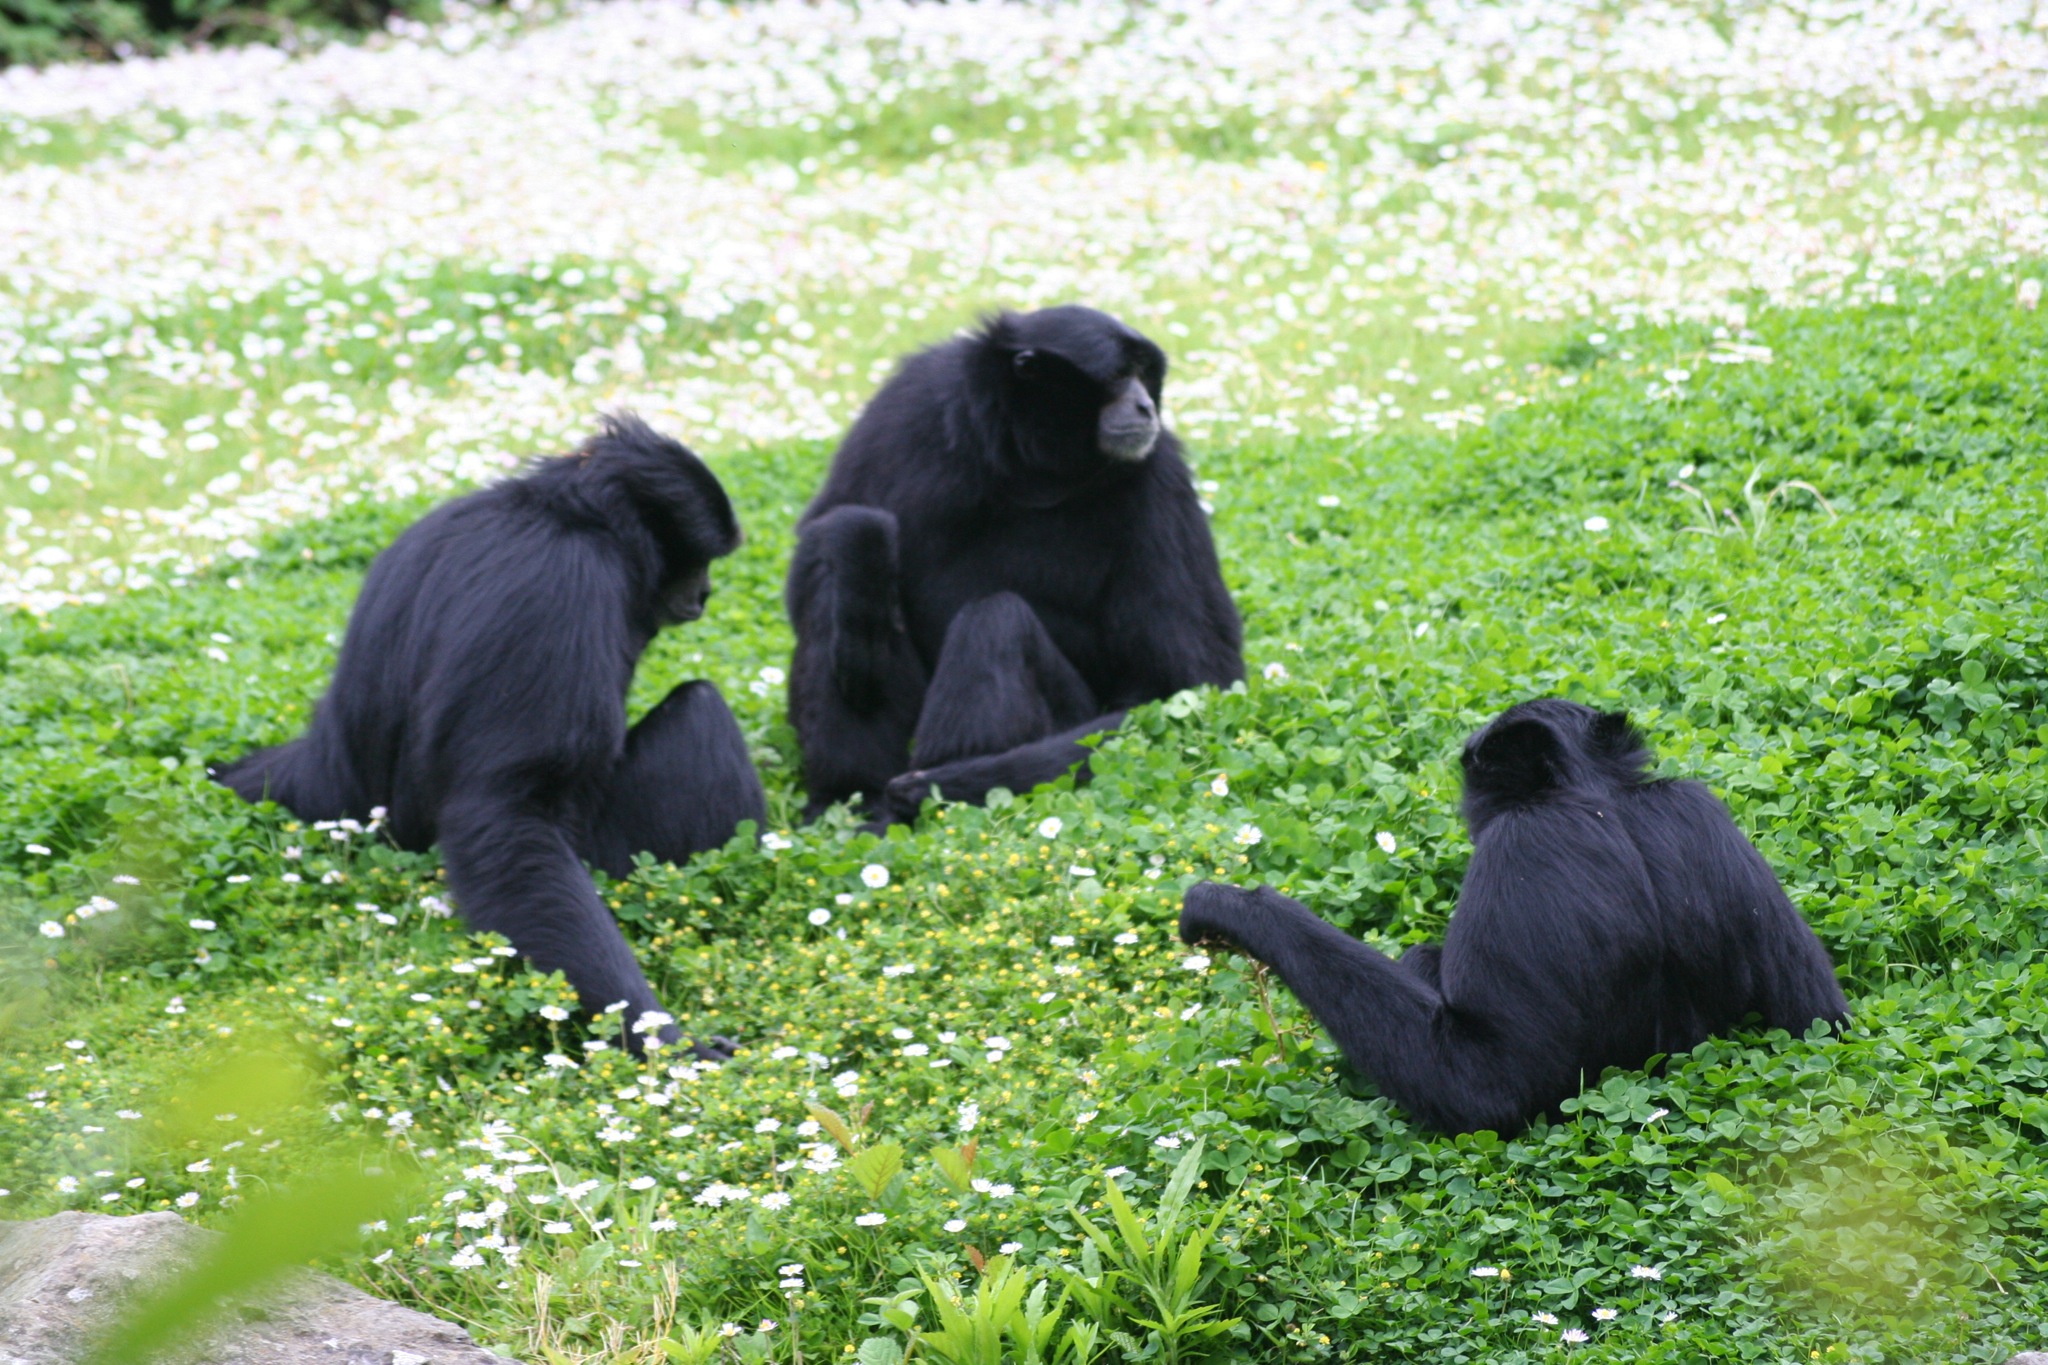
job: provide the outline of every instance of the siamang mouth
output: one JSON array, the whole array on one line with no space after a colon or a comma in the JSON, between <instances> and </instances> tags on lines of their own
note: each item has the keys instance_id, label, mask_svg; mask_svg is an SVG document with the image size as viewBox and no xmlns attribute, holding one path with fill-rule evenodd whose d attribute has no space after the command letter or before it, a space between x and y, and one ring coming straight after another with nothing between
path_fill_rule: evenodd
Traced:
<instances>
[{"instance_id":1,"label":"siamang mouth","mask_svg":"<svg viewBox=\"0 0 2048 1365\"><path fill-rule=\"evenodd\" d=\"M1160 433L1157 425L1147 425L1124 429L1107 429L1100 433L1099 443L1102 454L1112 460L1135 463L1146 459L1157 445Z\"/></svg>"},{"instance_id":2,"label":"siamang mouth","mask_svg":"<svg viewBox=\"0 0 2048 1365\"><path fill-rule=\"evenodd\" d=\"M698 620L704 615L708 605L707 595L677 594L666 599L664 603L664 614L670 624L684 624Z\"/></svg>"}]
</instances>

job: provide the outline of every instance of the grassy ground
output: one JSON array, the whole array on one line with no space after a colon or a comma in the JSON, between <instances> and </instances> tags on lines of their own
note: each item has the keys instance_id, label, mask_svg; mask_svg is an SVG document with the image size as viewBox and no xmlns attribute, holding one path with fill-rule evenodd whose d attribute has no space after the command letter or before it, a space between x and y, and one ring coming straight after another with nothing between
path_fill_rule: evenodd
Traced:
<instances>
[{"instance_id":1,"label":"grassy ground","mask_svg":"<svg viewBox=\"0 0 2048 1365\"><path fill-rule=\"evenodd\" d=\"M933 1328L937 1277L1005 1253L1114 1359L1985 1361L2048 1342L2048 1052L2044 908L2043 319L2015 294L2048 252L2048 33L2035 16L1977 5L1444 0L1431 6L607 2L492 10L287 59L264 49L25 73L0 89L0 605L0 1024L0 1216L171 1207L212 1223L348 1162L414 1172L420 1193L337 1269L549 1362L894 1360L910 1291ZM732 700L768 779L772 835L607 888L667 1001L749 1045L733 1066L634 1065L564 995L444 918L438 861L233 803L202 767L302 724L370 556L435 499L570 444L610 406L634 406L712 459L749 529L708 619L656 643L634 704L706 675ZM1172 352L1168 415L1189 439L1248 635L1249 686L1148 707L1110 744L1093 787L945 814L878 842L836 819L798 829L778 592L793 522L843 425L895 358L992 308L1081 300L1118 310ZM1544 692L1631 709L1668 764L1723 792L1842 965L1858 1025L1842 1040L1736 1039L1592 1086L1568 1121L1512 1139L1428 1140L1358 1084L1286 994L1171 941L1180 887L1200 876L1271 880L1386 948L1440 934L1465 862L1453 755L1466 732L1515 699ZM1221 1218L1167 1341L1097 1294L1079 1220L1114 1212L1109 1180L1160 1230L1186 1160L1186 1218ZM245 1103L226 1080L284 1077Z\"/></svg>"},{"instance_id":2,"label":"grassy ground","mask_svg":"<svg viewBox=\"0 0 2048 1365\"><path fill-rule=\"evenodd\" d=\"M414 1220L382 1229L348 1273L517 1349L575 1360L658 1360L653 1341L731 1321L735 1358L838 1359L869 1338L901 1339L878 1302L1007 1245L1033 1277L1082 1261L1076 1217L1102 1202L1107 1171L1141 1211L1157 1206L1174 1163L1200 1143L1195 1208L1223 1219L1198 1296L1232 1319L1223 1352L1274 1359L1991 1360L2043 1338L2048 1202L2048 962L2042 886L2048 623L2041 604L2047 326L1996 272L1912 285L1913 303L1765 313L1754 324L1771 360L1719 365L1709 329L1637 327L1619 341L1559 334L1551 354L1572 388L1465 434L1244 441L1203 456L1227 575L1247 614L1250 685L1148 708L1109 747L1095 785L942 816L880 841L836 821L800 829L776 677L789 643L773 603L796 500L823 467L824 446L790 444L720 467L751 532L707 621L664 637L643 667L642 700L697 674L727 690L768 773L778 840L745 838L684 868L650 867L608 891L665 996L696 1023L741 1033L749 1048L731 1067L641 1066L542 1012L566 997L435 916L436 862L241 806L203 781L202 762L293 731L319 689L363 563L423 502L374 504L275 536L232 571L43 619L17 616L3 634L0 854L17 925L15 1046L0 1078L10 1208L223 1209L255 1183L286 1181L345 1133L371 1133L429 1181ZM1180 887L1202 875L1274 881L1384 947L1440 934L1468 848L1455 819L1455 746L1487 714L1539 692L1630 708L1673 770L1705 776L1729 801L1842 965L1857 1023L1842 1040L1741 1037L1591 1085L1568 1120L1515 1138L1428 1139L1339 1067L1313 1023L1231 960L1193 965L1169 934ZM280 1030L332 1071L331 1109L255 1133L225 1118L215 1140L154 1137L194 1066ZM842 1144L809 1127L815 1103L860 1120Z\"/></svg>"}]
</instances>

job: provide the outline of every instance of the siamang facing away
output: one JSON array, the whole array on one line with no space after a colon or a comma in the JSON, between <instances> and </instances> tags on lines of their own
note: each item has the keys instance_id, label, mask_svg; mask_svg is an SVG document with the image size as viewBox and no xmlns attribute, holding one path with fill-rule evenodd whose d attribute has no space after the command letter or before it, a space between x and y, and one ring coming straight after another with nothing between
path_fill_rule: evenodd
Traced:
<instances>
[{"instance_id":1,"label":"siamang facing away","mask_svg":"<svg viewBox=\"0 0 2048 1365\"><path fill-rule=\"evenodd\" d=\"M1681 1053L1756 1014L1765 1027L1803 1033L1815 1019L1841 1024L1848 1010L1824 947L1792 907L1770 868L1709 791L1697 782L1645 777L1651 755L1626 717L1553 698L1517 704L1476 733L1463 748L1464 812L1475 848L1443 945L1414 947L1396 963L1352 939L1268 886L1250 890L1210 882L1188 890L1179 928L1189 944L1220 941L1270 965L1332 1035L1351 1062L1421 1123L1442 1131L1516 1131L1612 1067L1636 1068L1657 1055Z\"/></svg>"},{"instance_id":2,"label":"siamang facing away","mask_svg":"<svg viewBox=\"0 0 2048 1365\"><path fill-rule=\"evenodd\" d=\"M406 531L373 562L351 616L330 688L302 739L251 754L213 775L247 800L273 799L305 820L361 818L384 806L394 841L417 852L439 842L462 915L473 928L500 932L541 970L562 970L588 1009L626 1002L630 1020L672 1042L678 1030L645 1017L660 1004L579 859L623 877L640 851L671 862L725 842L742 820L765 821L765 796L735 721L712 683L683 682L629 731L624 702L638 658L660 627L701 617L711 591L709 564L737 547L741 533L722 485L694 454L630 417L615 418L573 455L541 461L529 473L439 507Z\"/></svg>"},{"instance_id":3,"label":"siamang facing away","mask_svg":"<svg viewBox=\"0 0 2048 1365\"><path fill-rule=\"evenodd\" d=\"M1179 445L1158 416L1166 359L1158 346L1108 314L1073 306L997 316L978 331L913 355L865 408L838 450L824 485L804 514L785 596L796 637L789 714L801 744L811 813L860 793L873 814L908 822L934 788L947 799L978 801L997 785L1022 792L1086 762L1085 737L1118 726L1125 709L1200 684L1227 685L1243 677L1240 622L1220 574L1211 537Z\"/></svg>"}]
</instances>

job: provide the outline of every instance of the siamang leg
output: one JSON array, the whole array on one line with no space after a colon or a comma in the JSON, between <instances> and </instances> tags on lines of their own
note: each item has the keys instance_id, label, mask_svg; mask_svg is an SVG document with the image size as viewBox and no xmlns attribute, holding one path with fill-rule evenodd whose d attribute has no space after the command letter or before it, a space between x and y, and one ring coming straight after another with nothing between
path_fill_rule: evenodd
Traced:
<instances>
[{"instance_id":1,"label":"siamang leg","mask_svg":"<svg viewBox=\"0 0 2048 1365\"><path fill-rule=\"evenodd\" d=\"M316 750L316 737L310 734L285 744L254 751L228 764L209 769L210 778L252 803L272 800L305 821L367 817L367 811L353 808L351 784L332 770L336 763Z\"/></svg>"},{"instance_id":2,"label":"siamang leg","mask_svg":"<svg viewBox=\"0 0 2048 1365\"><path fill-rule=\"evenodd\" d=\"M1060 650L1027 602L1015 593L1000 592L962 606L949 625L925 698L911 751L917 766L930 769L964 758L998 754L1044 738L1097 714L1095 699L1077 670Z\"/></svg>"},{"instance_id":3,"label":"siamang leg","mask_svg":"<svg viewBox=\"0 0 2048 1365\"><path fill-rule=\"evenodd\" d=\"M1265 886L1253 890L1206 882L1185 893L1180 935L1189 944L1222 941L1269 965L1339 1044L1346 1056L1398 1104L1430 1127L1451 1133L1489 1129L1507 1133L1519 1129L1556 1066L1541 1055L1561 1046L1526 1019L1496 1019L1451 1006L1419 969L1407 969L1327 924L1301 905Z\"/></svg>"},{"instance_id":4,"label":"siamang leg","mask_svg":"<svg viewBox=\"0 0 2048 1365\"><path fill-rule=\"evenodd\" d=\"M879 509L850 505L832 509L803 528L788 578L786 605L796 638L789 688L789 716L802 750L809 819L836 802L860 794L877 801L888 779L908 766L911 739L925 691L926 672L904 624L898 585L898 525L894 515Z\"/></svg>"},{"instance_id":5,"label":"siamang leg","mask_svg":"<svg viewBox=\"0 0 2048 1365\"><path fill-rule=\"evenodd\" d=\"M638 1050L641 1035L629 1026L662 1008L614 918L602 903L568 836L555 819L497 795L467 794L446 800L440 814L439 841L458 906L471 928L501 933L540 971L561 970L587 1010L598 1011L624 1000L630 1046ZM678 1041L679 1032L672 1022L658 1029L663 1042Z\"/></svg>"},{"instance_id":6,"label":"siamang leg","mask_svg":"<svg viewBox=\"0 0 2048 1365\"><path fill-rule=\"evenodd\" d=\"M648 853L659 861L681 863L696 853L725 844L742 820L766 824L766 797L738 725L714 684L700 680L680 684L628 732L624 756L608 780L603 799L582 841L583 858L617 878L631 874L636 853Z\"/></svg>"},{"instance_id":7,"label":"siamang leg","mask_svg":"<svg viewBox=\"0 0 2048 1365\"><path fill-rule=\"evenodd\" d=\"M1116 730L1127 713L1116 710L1046 738L999 753L905 773L889 782L884 803L885 818L892 823L912 823L935 788L941 799L979 804L997 786L1021 794L1073 772L1078 783L1090 778L1088 764L1094 748L1081 742L1090 736Z\"/></svg>"},{"instance_id":8,"label":"siamang leg","mask_svg":"<svg viewBox=\"0 0 2048 1365\"><path fill-rule=\"evenodd\" d=\"M1090 750L1076 742L1087 735L1115 728L1123 714L1100 716L1089 688L1025 601L1015 593L997 593L967 605L951 621L925 700L912 751L918 767L891 780L883 808L891 821L910 821L934 786L946 800L980 801L997 785L1021 792L1061 776L1088 758Z\"/></svg>"}]
</instances>

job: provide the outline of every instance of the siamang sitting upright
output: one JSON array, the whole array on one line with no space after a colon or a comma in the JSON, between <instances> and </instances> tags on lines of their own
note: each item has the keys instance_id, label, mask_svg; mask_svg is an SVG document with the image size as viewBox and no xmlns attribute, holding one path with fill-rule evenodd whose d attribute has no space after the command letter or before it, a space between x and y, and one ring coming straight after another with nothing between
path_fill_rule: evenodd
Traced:
<instances>
[{"instance_id":1,"label":"siamang sitting upright","mask_svg":"<svg viewBox=\"0 0 2048 1365\"><path fill-rule=\"evenodd\" d=\"M1188 944L1220 941L1270 965L1332 1035L1352 1063L1419 1121L1441 1131L1517 1130L1611 1068L1636 1068L1657 1055L1682 1053L1756 1015L1764 1027L1803 1033L1813 1021L1845 1022L1848 1010L1826 951L1789 902L1771 869L1708 790L1697 782L1645 777L1651 755L1624 715L1545 698L1516 705L1476 733L1463 748L1464 811L1475 849L1442 945L1414 947L1396 963L1350 938L1270 888L1197 885L1187 892L1179 928Z\"/></svg>"},{"instance_id":2,"label":"siamang sitting upright","mask_svg":"<svg viewBox=\"0 0 2048 1365\"><path fill-rule=\"evenodd\" d=\"M789 715L800 740L811 813L860 793L872 814L908 822L934 787L945 799L978 801L997 785L1022 792L1086 762L1085 737L1118 726L1126 709L1201 684L1225 686L1242 678L1241 630L1180 445L1158 416L1166 359L1158 346L1106 313L1072 306L995 317L979 330L911 356L858 417L803 518L785 595L796 637Z\"/></svg>"},{"instance_id":3,"label":"siamang sitting upright","mask_svg":"<svg viewBox=\"0 0 2048 1365\"><path fill-rule=\"evenodd\" d=\"M727 841L742 820L765 821L764 793L734 719L711 682L683 682L629 731L624 701L638 658L660 627L701 617L711 591L709 563L737 547L741 533L721 483L693 453L630 417L614 418L573 455L541 461L528 473L439 507L406 531L373 562L350 619L331 685L303 738L249 755L213 775L247 800L273 799L305 820L361 818L384 806L394 841L417 852L439 842L461 913L473 928L500 932L541 970L561 970L588 1009L626 1002L630 1020L672 1042L679 1031L644 1017L660 1004L578 858L623 877L640 851L674 862Z\"/></svg>"}]
</instances>

